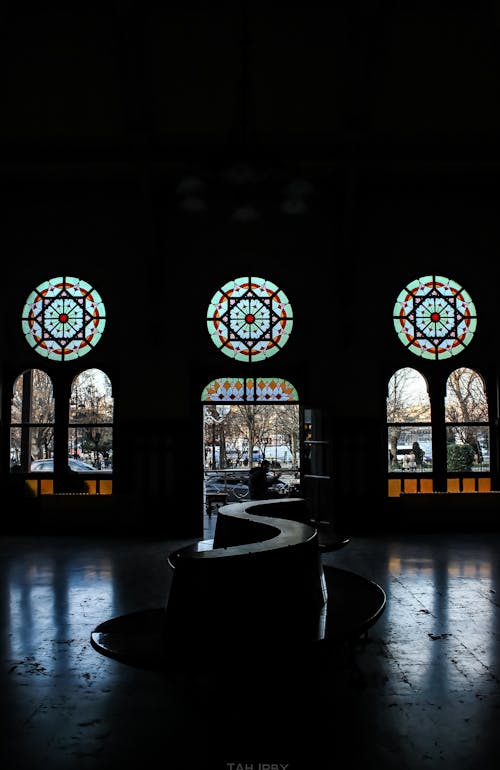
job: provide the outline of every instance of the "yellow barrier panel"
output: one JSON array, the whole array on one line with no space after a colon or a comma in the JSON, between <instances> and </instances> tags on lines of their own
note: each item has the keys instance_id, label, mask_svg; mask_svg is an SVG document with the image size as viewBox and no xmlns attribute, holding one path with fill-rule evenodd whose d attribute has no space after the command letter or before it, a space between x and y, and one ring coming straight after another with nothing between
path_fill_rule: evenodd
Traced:
<instances>
[{"instance_id":1,"label":"yellow barrier panel","mask_svg":"<svg viewBox=\"0 0 500 770\"><path fill-rule=\"evenodd\" d=\"M399 497L401 493L401 483L398 478L394 479L388 479L388 497Z\"/></svg>"},{"instance_id":2,"label":"yellow barrier panel","mask_svg":"<svg viewBox=\"0 0 500 770\"><path fill-rule=\"evenodd\" d=\"M428 494L433 493L433 479L429 478L422 478L420 481L420 492L423 493Z\"/></svg>"},{"instance_id":3,"label":"yellow barrier panel","mask_svg":"<svg viewBox=\"0 0 500 770\"><path fill-rule=\"evenodd\" d=\"M462 491L467 493L476 492L476 479L474 478L463 478L462 483Z\"/></svg>"},{"instance_id":4,"label":"yellow barrier panel","mask_svg":"<svg viewBox=\"0 0 500 770\"><path fill-rule=\"evenodd\" d=\"M404 490L405 494L416 494L417 492L417 479L415 478L405 478L404 481Z\"/></svg>"}]
</instances>

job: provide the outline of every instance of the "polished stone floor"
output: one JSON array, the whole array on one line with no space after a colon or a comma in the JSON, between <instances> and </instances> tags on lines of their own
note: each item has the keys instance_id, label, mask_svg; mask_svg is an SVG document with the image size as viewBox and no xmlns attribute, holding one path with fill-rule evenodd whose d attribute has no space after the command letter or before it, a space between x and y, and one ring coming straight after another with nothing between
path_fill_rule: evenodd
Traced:
<instances>
[{"instance_id":1,"label":"polished stone floor","mask_svg":"<svg viewBox=\"0 0 500 770\"><path fill-rule=\"evenodd\" d=\"M188 543L123 539L16 537L0 538L1 677L0 688L1 719L0 766L4 770L96 769L154 767L197 770L323 770L360 767L405 770L496 770L500 765L500 535L478 534L354 537L345 549L322 555L325 564L353 571L382 585L388 600L382 616L357 646L354 664L345 649L319 645L294 655L267 654L265 633L255 655L238 655L239 638L227 638L227 654L213 659L200 648L187 669L173 667L169 673L130 666L98 653L89 642L94 627L109 618L163 605L169 590L168 551Z\"/></svg>"}]
</instances>

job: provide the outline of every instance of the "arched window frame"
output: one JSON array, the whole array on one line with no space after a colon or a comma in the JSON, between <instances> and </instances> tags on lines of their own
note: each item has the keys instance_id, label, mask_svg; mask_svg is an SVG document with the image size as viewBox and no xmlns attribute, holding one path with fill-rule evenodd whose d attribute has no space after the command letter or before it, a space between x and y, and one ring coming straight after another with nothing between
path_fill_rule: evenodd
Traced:
<instances>
[{"instance_id":1,"label":"arched window frame","mask_svg":"<svg viewBox=\"0 0 500 770\"><path fill-rule=\"evenodd\" d=\"M10 442L11 472L21 473L35 495L64 492L80 492L94 494L112 494L112 484L110 456L112 457L114 416L112 394L108 399L110 406L104 418L102 414L87 414L84 421L72 411L73 383L86 373L100 371L95 367L77 368L83 357L93 352L101 338L106 324L106 309L99 292L84 279L62 274L42 282L26 297L21 314L21 329L32 351L45 359L45 375L51 383L51 419L44 425L37 417L43 407L44 394L38 394L33 377L36 368L28 369L22 374L23 406L22 416L10 405ZM41 451L38 446L33 453L32 436L44 428L50 435L50 442ZM85 442L91 445L93 463L84 464L74 456ZM21 445L20 463L12 463L17 445ZM108 378L107 392L111 395L111 382ZM13 390L13 402L17 393Z\"/></svg>"},{"instance_id":2,"label":"arched window frame","mask_svg":"<svg viewBox=\"0 0 500 770\"><path fill-rule=\"evenodd\" d=\"M108 457L113 458L113 430L114 422L112 393L111 398L111 411L106 414L87 414L86 419L71 419L71 397L74 381L89 372L101 371L94 368L83 369L73 374L54 368L50 375L42 369L26 370L14 380L10 421L10 454L17 462L11 462L10 474L24 480L31 495L47 495L64 492L90 494L112 494L112 462L101 468L104 448L106 448ZM75 464L72 449L75 445L75 432L84 430L93 438L98 438L98 443L86 442L92 459L85 468L80 457ZM36 372L41 372L50 384L50 395L47 394L47 385L41 393L33 382ZM36 418L40 411L35 405L43 402L50 400L49 417L45 419ZM14 398L22 399L24 406L22 413L14 404ZM45 431L47 438L43 447L38 439L41 431ZM47 469L43 460L52 461ZM111 394L111 381L108 377L108 389ZM100 461L94 465L97 455ZM16 452L18 445L22 450Z\"/></svg>"},{"instance_id":3,"label":"arched window frame","mask_svg":"<svg viewBox=\"0 0 500 770\"><path fill-rule=\"evenodd\" d=\"M15 379L12 390L10 416L10 468L11 472L31 473L31 462L36 460L41 451L53 454L54 446L55 420L55 403L53 382L51 376L41 368L33 368L22 371ZM42 382L44 388L42 392Z\"/></svg>"},{"instance_id":4,"label":"arched window frame","mask_svg":"<svg viewBox=\"0 0 500 770\"><path fill-rule=\"evenodd\" d=\"M68 452L75 458L79 457L82 452L86 452L98 471L112 469L113 465L113 427L114 403L112 394L111 381L107 374L101 369L92 368L83 370L72 379L69 403L68 436ZM80 387L80 380L84 382L83 395Z\"/></svg>"},{"instance_id":5,"label":"arched window frame","mask_svg":"<svg viewBox=\"0 0 500 770\"><path fill-rule=\"evenodd\" d=\"M388 484L388 493L390 497L398 497L402 494L425 493L490 492L492 488L492 480L490 463L491 421L486 378L476 369L464 366L424 375L418 369L411 367L424 378L428 385L429 395L430 420L390 420L389 409L386 410L387 422ZM483 389L481 413L470 414L462 413L454 418L449 409L447 414L445 397L450 379L458 373L467 373L481 383ZM419 466L393 462L391 456L391 432L395 428L402 434L406 431L414 436L420 431L422 435L428 430L432 441L432 461ZM467 466L460 467L458 461L452 461L448 441L450 431L457 435L469 433L480 436L487 453L487 461L480 462L476 459ZM388 393L391 380L394 374L408 367L402 367L391 374L388 380Z\"/></svg>"},{"instance_id":6,"label":"arched window frame","mask_svg":"<svg viewBox=\"0 0 500 770\"><path fill-rule=\"evenodd\" d=\"M392 421L388 394L386 405L388 468L388 496L419 492L474 492L491 490L489 455L490 421L486 386L480 372L472 368L447 366L444 362L451 362L469 346L477 329L477 312L471 297L462 284L452 278L431 274L412 280L399 292L393 308L393 323L397 336L408 352L422 358L421 368L427 370L427 381L429 385L429 407L433 409L428 429L432 432L432 467L424 468L425 464L400 467L391 445L391 432L406 430L415 432L415 427ZM471 372L471 382L482 384L482 395L478 397L479 389L475 389L476 396L483 405L482 414L478 415L476 404L471 413L470 393L460 393L455 399L455 414L452 413L448 396L450 383L462 372ZM475 462L471 448L457 448L457 439L463 443L464 437L468 437L476 445ZM479 439L486 441L488 453L488 463L478 462L480 456ZM428 368L439 362L439 370ZM387 382L390 391L393 374ZM402 366L397 372L412 368Z\"/></svg>"}]
</instances>

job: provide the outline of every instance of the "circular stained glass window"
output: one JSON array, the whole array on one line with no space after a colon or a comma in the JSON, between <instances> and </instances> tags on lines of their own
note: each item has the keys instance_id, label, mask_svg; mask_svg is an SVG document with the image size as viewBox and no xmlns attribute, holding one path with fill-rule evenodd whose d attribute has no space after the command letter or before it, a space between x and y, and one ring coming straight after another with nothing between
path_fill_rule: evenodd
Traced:
<instances>
[{"instance_id":1,"label":"circular stained glass window","mask_svg":"<svg viewBox=\"0 0 500 770\"><path fill-rule=\"evenodd\" d=\"M431 359L445 359L460 353L472 340L477 324L476 309L470 296L460 284L446 277L432 275L419 278L410 283L400 293L395 304L393 314L394 326L400 340L414 354Z\"/></svg>"},{"instance_id":2,"label":"circular stained glass window","mask_svg":"<svg viewBox=\"0 0 500 770\"><path fill-rule=\"evenodd\" d=\"M92 350L101 338L106 322L104 305L98 292L88 283L75 277L56 277L41 284L28 296L22 314L22 329L29 344L41 355L53 360L71 360L83 356Z\"/></svg>"},{"instance_id":3,"label":"circular stained glass window","mask_svg":"<svg viewBox=\"0 0 500 770\"><path fill-rule=\"evenodd\" d=\"M207 324L210 335L214 343L224 354L237 360L250 362L262 360L276 354L286 343L290 335L293 323L292 309L285 293L269 280L257 277L242 277L229 282L216 292L212 299L207 312Z\"/></svg>"}]
</instances>

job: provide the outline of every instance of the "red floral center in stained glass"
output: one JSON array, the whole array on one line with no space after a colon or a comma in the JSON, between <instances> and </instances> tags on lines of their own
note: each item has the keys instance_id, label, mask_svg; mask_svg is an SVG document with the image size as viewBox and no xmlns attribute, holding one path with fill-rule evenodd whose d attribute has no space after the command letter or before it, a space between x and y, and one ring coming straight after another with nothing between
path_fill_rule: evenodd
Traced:
<instances>
[{"instance_id":1,"label":"red floral center in stained glass","mask_svg":"<svg viewBox=\"0 0 500 770\"><path fill-rule=\"evenodd\" d=\"M394 306L393 324L401 341L411 353L431 359L443 359L457 354L470 343L476 330L477 322L476 308L468 292L457 282L439 275L427 275L413 281L400 292Z\"/></svg>"},{"instance_id":2,"label":"red floral center in stained glass","mask_svg":"<svg viewBox=\"0 0 500 770\"><path fill-rule=\"evenodd\" d=\"M242 276L225 284L213 296L208 308L207 326L213 341L222 352L239 361L254 362L268 358L280 351L289 338L293 324L293 318L289 301L282 291L269 280L253 276Z\"/></svg>"},{"instance_id":3,"label":"red floral center in stained glass","mask_svg":"<svg viewBox=\"0 0 500 770\"><path fill-rule=\"evenodd\" d=\"M82 356L91 351L101 338L106 322L104 305L98 292L82 279L62 276L56 276L39 285L30 295L23 309L22 321L27 341L40 355L53 360L67 360Z\"/></svg>"}]
</instances>

